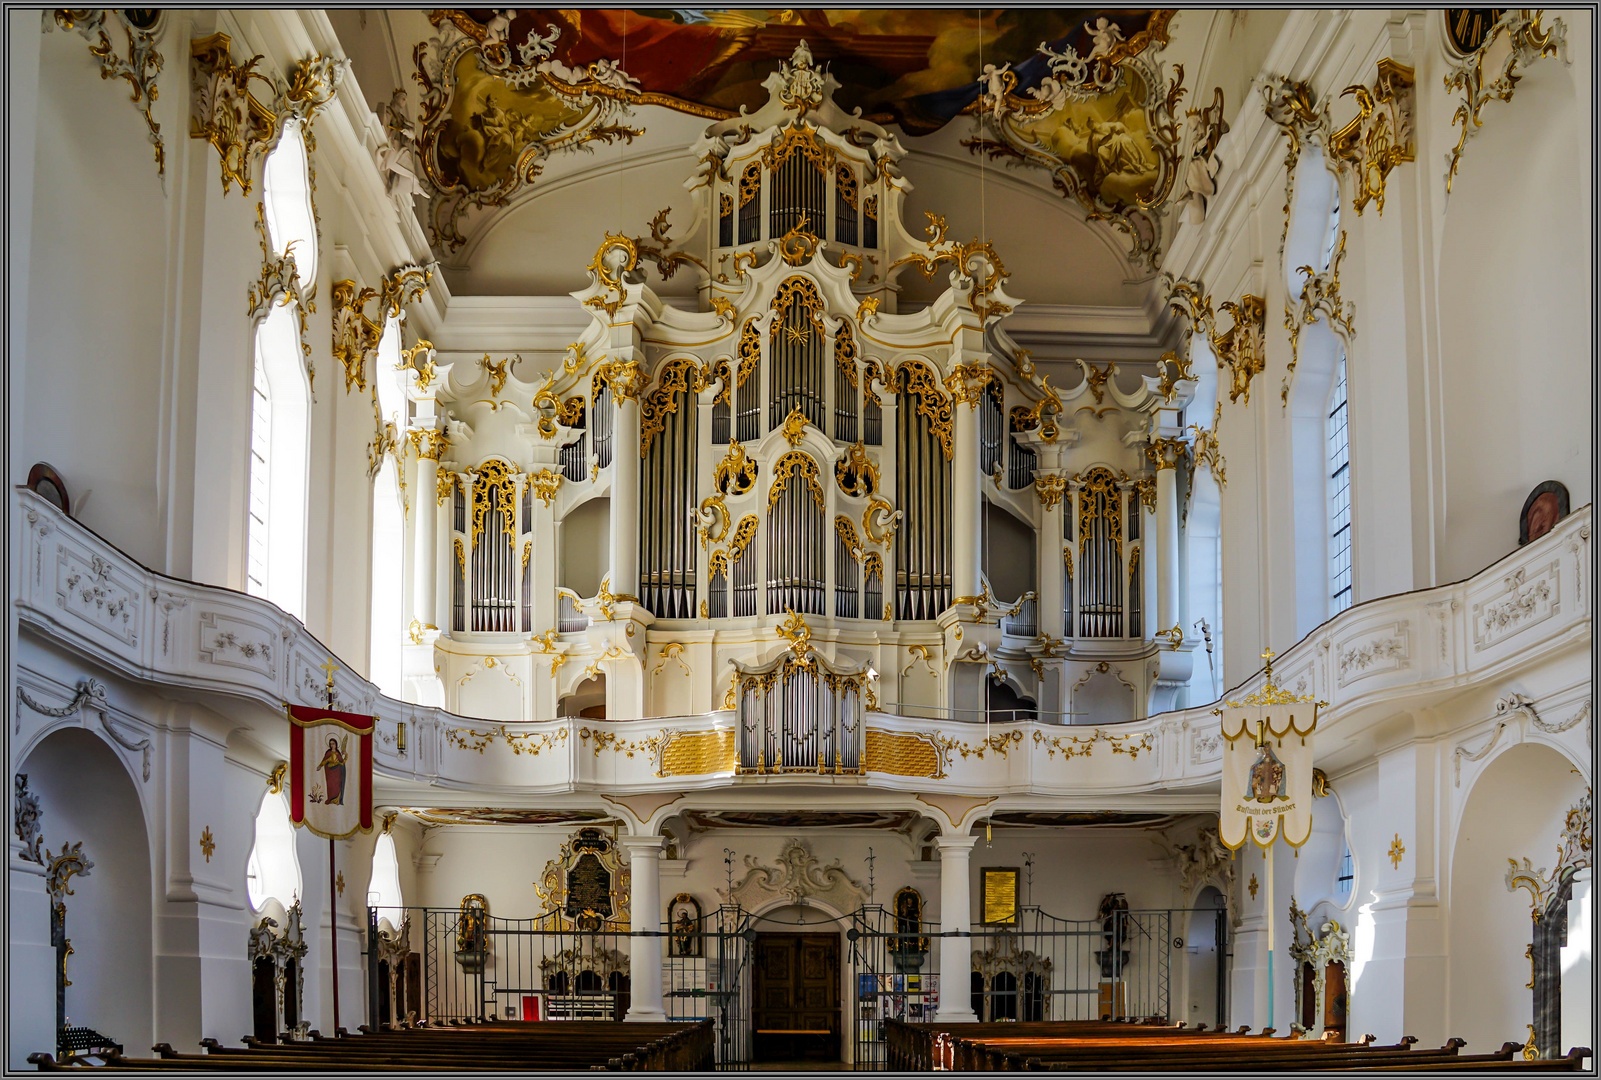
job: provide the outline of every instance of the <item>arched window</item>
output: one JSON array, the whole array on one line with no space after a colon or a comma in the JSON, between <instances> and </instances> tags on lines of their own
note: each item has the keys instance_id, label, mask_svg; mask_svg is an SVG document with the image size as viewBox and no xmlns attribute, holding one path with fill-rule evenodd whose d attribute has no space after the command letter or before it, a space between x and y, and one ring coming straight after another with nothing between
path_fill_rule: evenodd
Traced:
<instances>
[{"instance_id":1,"label":"arched window","mask_svg":"<svg viewBox=\"0 0 1601 1080\"><path fill-rule=\"evenodd\" d=\"M387 919L391 927L398 929L404 916L397 855L393 837L387 832L380 835L376 843L373 857L372 872L367 898L368 906L375 909L377 918L381 920Z\"/></svg>"},{"instance_id":2,"label":"arched window","mask_svg":"<svg viewBox=\"0 0 1601 1080\"><path fill-rule=\"evenodd\" d=\"M1351 551L1351 521L1348 413L1346 387L1346 362L1342 350L1337 362L1334 385L1331 393L1327 424L1329 490L1330 616L1337 614L1350 606L1352 598Z\"/></svg>"},{"instance_id":3,"label":"arched window","mask_svg":"<svg viewBox=\"0 0 1601 1080\"><path fill-rule=\"evenodd\" d=\"M404 629L404 559L405 527L397 458L386 453L375 477L372 494L371 618L369 640L369 677L386 695L400 697L402 685L402 648ZM380 421L393 425L397 433L405 428L405 400L395 368L399 361L399 319L390 318L378 345L375 378L376 404Z\"/></svg>"},{"instance_id":4,"label":"arched window","mask_svg":"<svg viewBox=\"0 0 1601 1080\"><path fill-rule=\"evenodd\" d=\"M1353 890L1354 886L1354 870L1353 857L1348 841L1345 840L1336 881L1336 895L1342 899L1348 898Z\"/></svg>"},{"instance_id":5,"label":"arched window","mask_svg":"<svg viewBox=\"0 0 1601 1080\"><path fill-rule=\"evenodd\" d=\"M296 301L286 296L257 325L252 391L246 560L246 590L263 597L298 617L304 617L306 499L307 495L309 384L305 369L299 331L300 314ZM298 122L289 121L263 168L263 209L270 245L277 256L293 251L299 285L308 292L316 279L317 237L310 197L309 161Z\"/></svg>"},{"instance_id":6,"label":"arched window","mask_svg":"<svg viewBox=\"0 0 1601 1080\"><path fill-rule=\"evenodd\" d=\"M315 282L318 255L315 219L311 201L309 163L306 145L298 121L288 120L276 146L264 163L263 194L266 222L273 249L278 256L292 250L297 266L297 277L303 289L309 291Z\"/></svg>"},{"instance_id":7,"label":"arched window","mask_svg":"<svg viewBox=\"0 0 1601 1080\"><path fill-rule=\"evenodd\" d=\"M287 797L282 793L268 792L263 799L255 819L255 838L247 865L247 893L252 910L260 912L271 898L287 909L299 899L302 881L295 848L295 831L290 819Z\"/></svg>"},{"instance_id":8,"label":"arched window","mask_svg":"<svg viewBox=\"0 0 1601 1080\"><path fill-rule=\"evenodd\" d=\"M304 616L309 387L303 364L296 307L292 301L284 306L274 306L257 328L252 396L247 554L247 592L267 599L296 617Z\"/></svg>"}]
</instances>

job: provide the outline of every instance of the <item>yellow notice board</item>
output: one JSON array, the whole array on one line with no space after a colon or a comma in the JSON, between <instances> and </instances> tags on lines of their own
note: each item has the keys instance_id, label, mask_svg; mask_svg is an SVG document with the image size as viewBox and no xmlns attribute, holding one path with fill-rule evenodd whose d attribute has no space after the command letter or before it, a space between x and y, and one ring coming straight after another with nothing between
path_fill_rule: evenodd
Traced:
<instances>
[{"instance_id":1,"label":"yellow notice board","mask_svg":"<svg viewBox=\"0 0 1601 1080\"><path fill-rule=\"evenodd\" d=\"M1018 920L1019 867L987 867L982 869L983 903L983 923L987 925L1014 925Z\"/></svg>"}]
</instances>

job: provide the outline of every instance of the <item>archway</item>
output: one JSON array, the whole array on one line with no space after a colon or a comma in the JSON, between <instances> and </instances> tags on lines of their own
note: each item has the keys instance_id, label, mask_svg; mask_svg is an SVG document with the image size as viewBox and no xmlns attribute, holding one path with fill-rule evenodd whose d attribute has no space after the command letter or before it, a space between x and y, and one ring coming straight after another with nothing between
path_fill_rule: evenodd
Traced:
<instances>
[{"instance_id":1,"label":"archway","mask_svg":"<svg viewBox=\"0 0 1601 1080\"><path fill-rule=\"evenodd\" d=\"M65 898L65 932L71 946L66 965L65 1010L70 1026L94 1028L133 1051L151 1044L154 1036L151 871L145 816L134 783L121 760L103 741L83 728L54 731L32 750L20 768L40 803L40 826L46 849L59 854L63 844L82 842L82 853L93 865L86 875L71 878L72 895ZM53 1031L41 1045L13 1045L24 1055L35 1050L56 1052ZM48 985L28 988L28 992L53 1003L56 992L53 977ZM17 901L49 905L48 897L24 895Z\"/></svg>"},{"instance_id":2,"label":"archway","mask_svg":"<svg viewBox=\"0 0 1601 1080\"><path fill-rule=\"evenodd\" d=\"M1454 842L1450 870L1450 986L1447 1029L1470 1040L1464 1052L1475 1053L1496 1049L1507 1040L1526 1041L1532 1020L1531 960L1526 951L1532 943L1533 931L1529 894L1507 889L1507 859L1529 857L1536 867L1550 868L1567 810L1585 794L1585 784L1568 759L1551 747L1527 742L1512 747L1490 762L1468 792Z\"/></svg>"},{"instance_id":3,"label":"archway","mask_svg":"<svg viewBox=\"0 0 1601 1080\"><path fill-rule=\"evenodd\" d=\"M1225 1024L1227 964L1227 909L1225 899L1218 888L1208 884L1197 896L1190 914L1188 932L1185 942L1188 983L1185 1019L1192 1028L1202 1023L1215 1028Z\"/></svg>"},{"instance_id":4,"label":"archway","mask_svg":"<svg viewBox=\"0 0 1601 1080\"><path fill-rule=\"evenodd\" d=\"M755 1062L838 1062L847 1054L843 1004L846 999L846 929L843 914L813 902L776 907L756 915L753 921L751 1008L752 1057Z\"/></svg>"}]
</instances>

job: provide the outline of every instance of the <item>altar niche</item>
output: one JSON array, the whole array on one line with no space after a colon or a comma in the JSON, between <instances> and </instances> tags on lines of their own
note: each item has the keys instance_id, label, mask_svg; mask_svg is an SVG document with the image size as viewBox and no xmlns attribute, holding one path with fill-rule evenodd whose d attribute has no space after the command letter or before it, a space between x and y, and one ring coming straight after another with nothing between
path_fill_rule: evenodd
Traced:
<instances>
[{"instance_id":1,"label":"altar niche","mask_svg":"<svg viewBox=\"0 0 1601 1080\"><path fill-rule=\"evenodd\" d=\"M757 1062L840 1061L841 1047L840 937L836 929L827 933L758 932L755 944L753 1017L754 1057Z\"/></svg>"}]
</instances>

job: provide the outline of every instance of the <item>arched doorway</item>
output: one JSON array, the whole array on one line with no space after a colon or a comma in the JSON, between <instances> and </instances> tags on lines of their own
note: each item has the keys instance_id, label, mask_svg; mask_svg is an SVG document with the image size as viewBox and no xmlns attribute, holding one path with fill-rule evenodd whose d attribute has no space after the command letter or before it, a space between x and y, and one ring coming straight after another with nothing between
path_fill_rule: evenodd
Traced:
<instances>
[{"instance_id":1,"label":"arched doorway","mask_svg":"<svg viewBox=\"0 0 1601 1080\"><path fill-rule=\"evenodd\" d=\"M64 729L49 734L33 749L19 769L40 803L40 827L46 851L58 854L65 844L82 842L82 854L93 864L87 874L71 878L72 895L64 897L64 933L68 943L65 967L64 1007L71 1026L92 1028L131 1049L149 1045L154 1039L151 871L144 812L133 781L121 760L102 740L84 729ZM58 992L53 978L50 984L27 990L52 1001ZM56 1052L53 1031L45 1044L17 1049ZM49 905L48 897L27 895L16 900Z\"/></svg>"},{"instance_id":2,"label":"arched doorway","mask_svg":"<svg viewBox=\"0 0 1601 1080\"><path fill-rule=\"evenodd\" d=\"M760 1063L839 1062L845 1041L842 1006L844 995L843 943L844 927L839 918L813 904L784 906L764 913L753 921L751 1025L753 1061Z\"/></svg>"},{"instance_id":3,"label":"arched doorway","mask_svg":"<svg viewBox=\"0 0 1601 1080\"><path fill-rule=\"evenodd\" d=\"M1567 757L1547 746L1528 742L1512 747L1491 761L1473 783L1467 795L1454 840L1450 873L1450 994L1446 1028L1470 1040L1463 1052L1478 1053L1496 1049L1507 1038L1525 1038L1534 1022L1531 949L1535 937L1529 893L1506 886L1508 860L1529 857L1536 867L1550 867L1569 808L1586 794L1586 784Z\"/></svg>"},{"instance_id":4,"label":"arched doorway","mask_svg":"<svg viewBox=\"0 0 1601 1080\"><path fill-rule=\"evenodd\" d=\"M1184 945L1188 979L1188 998L1185 1019L1192 1028L1202 1023L1215 1028L1225 1024L1227 966L1226 959L1228 924L1225 898L1217 888L1209 885L1198 893L1190 915L1188 933Z\"/></svg>"}]
</instances>

